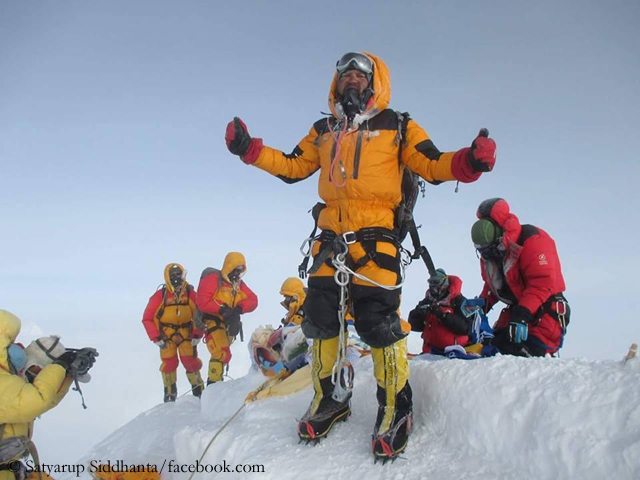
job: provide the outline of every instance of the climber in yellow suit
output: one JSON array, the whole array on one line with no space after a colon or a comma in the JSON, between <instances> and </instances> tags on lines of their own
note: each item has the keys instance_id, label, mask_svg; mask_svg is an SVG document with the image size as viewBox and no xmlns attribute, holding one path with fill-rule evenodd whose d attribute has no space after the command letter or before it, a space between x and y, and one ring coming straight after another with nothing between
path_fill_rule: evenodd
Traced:
<instances>
[{"instance_id":1,"label":"climber in yellow suit","mask_svg":"<svg viewBox=\"0 0 640 480\"><path fill-rule=\"evenodd\" d=\"M197 346L200 341L202 334L194 324L193 319L196 309L196 294L194 288L186 280L186 271L182 265L175 263L169 263L164 270L165 283L151 297L143 314L142 322L149 338L153 342L160 348L160 354L162 362L160 368L164 386L164 403L176 401L177 395L176 372L179 364L178 355L185 369L194 396L200 397L204 386L200 373L202 362L198 357Z\"/></svg>"},{"instance_id":2,"label":"climber in yellow suit","mask_svg":"<svg viewBox=\"0 0 640 480\"><path fill-rule=\"evenodd\" d=\"M62 357L43 367L34 377L31 383L23 376L28 360L21 346L14 343L21 328L20 318L5 310L0 310L0 452L9 452L11 444L27 445L33 434L33 423L36 418L56 406L68 392L72 379L67 373L69 355ZM15 480L19 467L24 474L24 465L19 460L23 453L31 452L26 447L21 453L9 458L0 457L0 480Z\"/></svg>"}]
</instances>

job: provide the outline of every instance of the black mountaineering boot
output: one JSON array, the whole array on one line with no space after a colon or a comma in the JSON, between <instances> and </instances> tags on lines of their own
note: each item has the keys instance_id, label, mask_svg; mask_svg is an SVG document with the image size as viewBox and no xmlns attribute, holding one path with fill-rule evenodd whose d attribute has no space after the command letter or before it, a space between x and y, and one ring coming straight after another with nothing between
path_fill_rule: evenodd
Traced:
<instances>
[{"instance_id":1,"label":"black mountaineering boot","mask_svg":"<svg viewBox=\"0 0 640 480\"><path fill-rule=\"evenodd\" d=\"M405 450L412 427L412 395L411 388L408 382L396 396L394 404L390 406L386 400L386 392L382 387L378 386L377 397L379 404L379 408L374 431L372 438L372 449L376 463L379 459L384 463L389 460L394 460Z\"/></svg>"},{"instance_id":2,"label":"black mountaineering boot","mask_svg":"<svg viewBox=\"0 0 640 480\"><path fill-rule=\"evenodd\" d=\"M346 421L350 415L350 392L347 399L342 402L335 400L331 397L334 387L330 376L320 380L321 391L317 391L308 410L298 424L298 434L301 441L309 442L313 441L317 442L327 436L334 424L339 421Z\"/></svg>"},{"instance_id":3,"label":"black mountaineering boot","mask_svg":"<svg viewBox=\"0 0 640 480\"><path fill-rule=\"evenodd\" d=\"M177 395L176 376L176 372L174 371L172 372L161 372L163 381L164 389L164 402L175 402Z\"/></svg>"},{"instance_id":4,"label":"black mountaineering boot","mask_svg":"<svg viewBox=\"0 0 640 480\"><path fill-rule=\"evenodd\" d=\"M203 388L203 386L201 385L197 385L192 387L192 392L195 397L200 398L202 394Z\"/></svg>"},{"instance_id":5,"label":"black mountaineering boot","mask_svg":"<svg viewBox=\"0 0 640 480\"><path fill-rule=\"evenodd\" d=\"M168 387L164 386L164 402L166 403L171 402L175 402L177 397L177 388L176 383L172 384Z\"/></svg>"},{"instance_id":6,"label":"black mountaineering boot","mask_svg":"<svg viewBox=\"0 0 640 480\"><path fill-rule=\"evenodd\" d=\"M198 370L193 372L187 372L187 376L191 385L193 396L200 398L204 387L204 383Z\"/></svg>"}]
</instances>

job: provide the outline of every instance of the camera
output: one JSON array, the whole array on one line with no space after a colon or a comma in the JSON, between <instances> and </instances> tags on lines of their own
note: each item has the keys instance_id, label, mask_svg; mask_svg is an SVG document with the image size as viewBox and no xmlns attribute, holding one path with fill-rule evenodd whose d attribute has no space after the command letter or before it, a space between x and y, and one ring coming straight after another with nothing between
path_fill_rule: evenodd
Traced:
<instances>
[{"instance_id":1,"label":"camera","mask_svg":"<svg viewBox=\"0 0 640 480\"><path fill-rule=\"evenodd\" d=\"M86 375L95 363L96 358L99 354L95 348L86 347L79 349L67 349L66 352L75 352L75 357L69 366L68 371L75 377Z\"/></svg>"}]
</instances>

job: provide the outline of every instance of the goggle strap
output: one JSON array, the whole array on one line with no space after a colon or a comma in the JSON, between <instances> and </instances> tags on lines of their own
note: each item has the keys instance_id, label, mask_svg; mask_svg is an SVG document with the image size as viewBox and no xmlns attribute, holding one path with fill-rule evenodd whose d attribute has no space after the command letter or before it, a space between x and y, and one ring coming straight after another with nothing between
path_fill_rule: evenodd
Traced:
<instances>
[{"instance_id":1,"label":"goggle strap","mask_svg":"<svg viewBox=\"0 0 640 480\"><path fill-rule=\"evenodd\" d=\"M37 341L36 339L36 344L42 349L46 356L52 360L56 360L58 358L53 356L52 356L50 352L52 352L54 348L58 345L59 341L59 337L55 337L54 336L55 340L50 348L48 349L41 343L39 339Z\"/></svg>"}]
</instances>

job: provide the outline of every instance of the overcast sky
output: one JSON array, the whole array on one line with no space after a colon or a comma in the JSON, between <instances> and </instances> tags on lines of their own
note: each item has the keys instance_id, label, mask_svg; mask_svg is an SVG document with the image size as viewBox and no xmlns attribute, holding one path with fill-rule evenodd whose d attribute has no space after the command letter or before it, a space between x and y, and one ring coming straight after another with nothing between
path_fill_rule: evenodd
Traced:
<instances>
[{"instance_id":1,"label":"overcast sky","mask_svg":"<svg viewBox=\"0 0 640 480\"><path fill-rule=\"evenodd\" d=\"M90 410L83 411L73 391L57 409L36 422L36 441L43 462L72 462L109 432L163 399L157 348L149 342L140 322L147 300L162 281L163 267L170 262L182 262L196 286L202 268L221 265L227 251L242 250L248 261L247 283L261 298L258 310L244 319L248 334L259 324L277 323L284 313L277 293L284 278L294 276L301 259L298 248L313 226L308 210L317 202L317 176L291 186L244 164L225 150L224 126L235 115L242 116L254 136L264 137L266 144L289 152L328 107L326 100L336 60L347 51L368 50L382 57L390 68L393 91L390 108L410 112L444 152L470 145L480 127L488 127L499 148L496 170L456 193L452 183L429 188L414 212L436 265L462 277L467 297L480 293L480 269L469 235L478 203L489 197L505 197L522 222L545 228L557 242L573 314L562 357L621 358L631 342L640 340L640 326L636 312L638 209L640 78L639 37L640 5L637 1L419 2L237 2L141 0L63 1L59 2L0 0L0 214L2 219L0 305L46 333L60 333L67 347L96 346L101 354L85 393ZM426 268L417 262L409 268L401 309L405 317L426 289ZM248 362L245 344L235 344L231 374L243 375ZM419 334L411 334L411 351L420 349ZM181 369L180 390L187 386ZM32 340L27 331L19 339Z\"/></svg>"}]
</instances>

